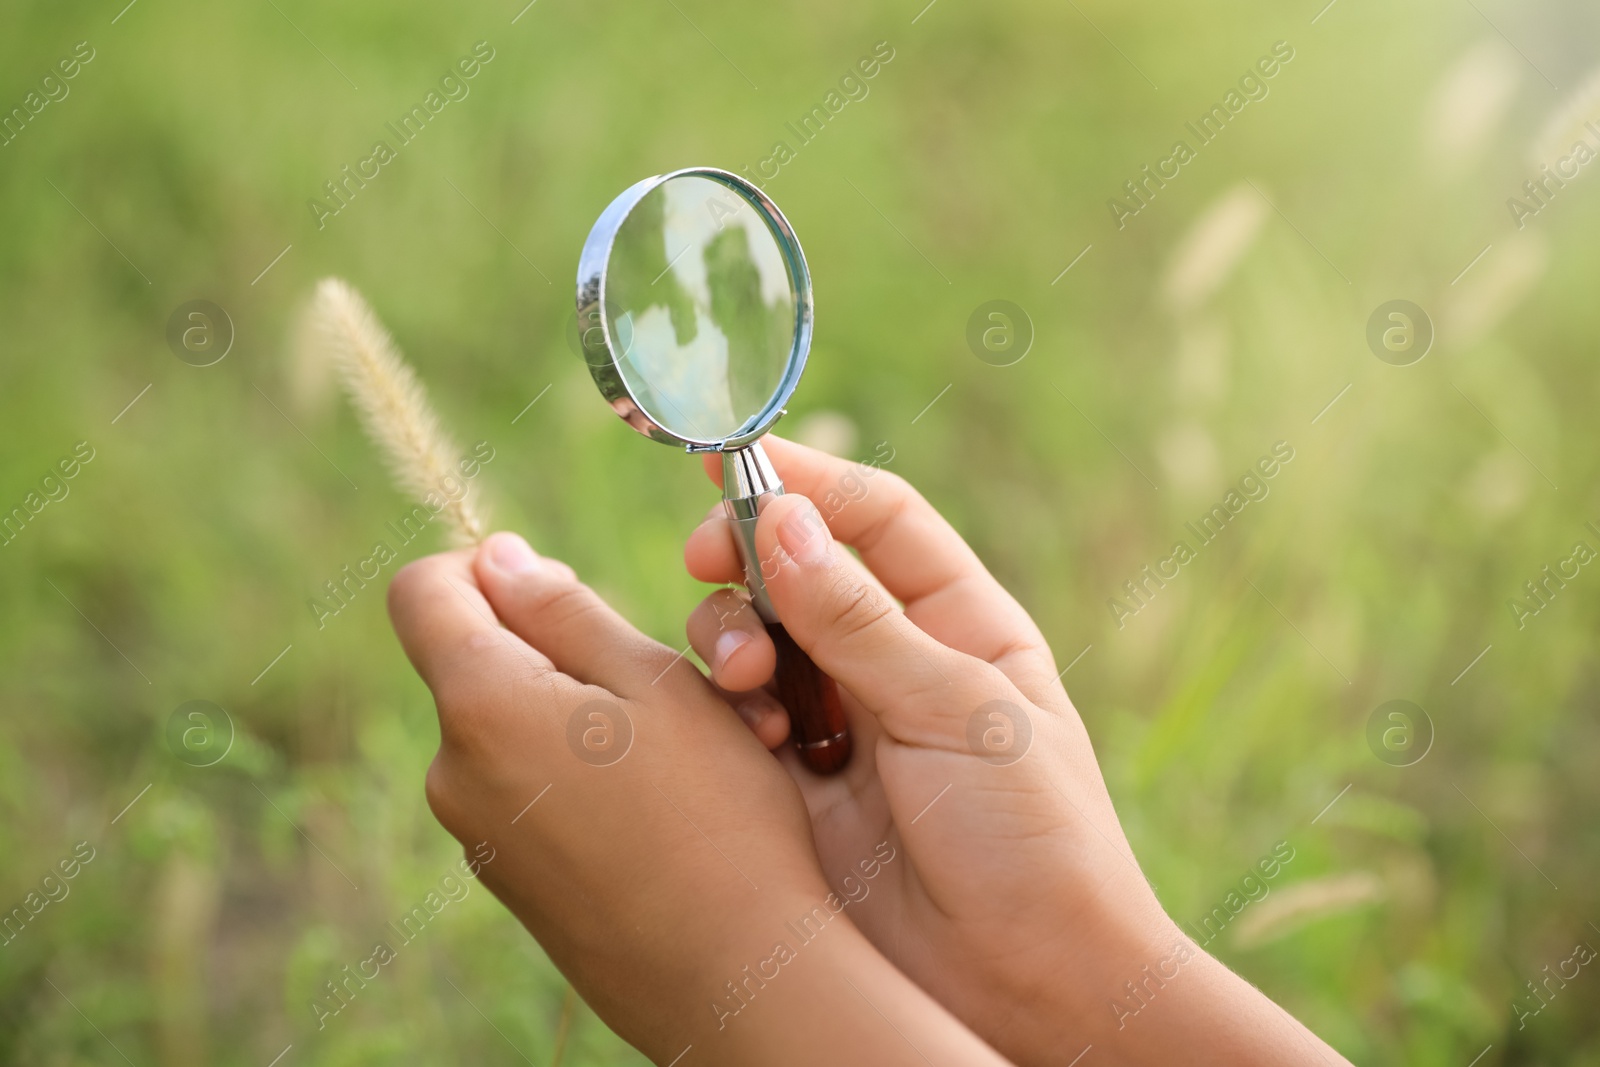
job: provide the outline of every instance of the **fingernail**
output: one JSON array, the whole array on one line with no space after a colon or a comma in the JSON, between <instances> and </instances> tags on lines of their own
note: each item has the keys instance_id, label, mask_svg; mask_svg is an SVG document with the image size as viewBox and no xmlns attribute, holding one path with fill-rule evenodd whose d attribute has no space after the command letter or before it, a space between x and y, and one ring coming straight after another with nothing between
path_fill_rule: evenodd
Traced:
<instances>
[{"instance_id":1,"label":"fingernail","mask_svg":"<svg viewBox=\"0 0 1600 1067\"><path fill-rule=\"evenodd\" d=\"M802 564L815 564L826 558L832 539L831 534L818 511L810 501L806 500L803 505L795 508L780 524L777 534L780 545L791 559Z\"/></svg>"},{"instance_id":2,"label":"fingernail","mask_svg":"<svg viewBox=\"0 0 1600 1067\"><path fill-rule=\"evenodd\" d=\"M510 574L526 574L535 571L539 564L539 558L524 539L515 533L503 532L494 534L490 539L489 550L491 560L497 569Z\"/></svg>"},{"instance_id":3,"label":"fingernail","mask_svg":"<svg viewBox=\"0 0 1600 1067\"><path fill-rule=\"evenodd\" d=\"M753 639L750 635L741 630L726 630L716 640L713 651L713 673L718 674L722 672L734 653Z\"/></svg>"}]
</instances>

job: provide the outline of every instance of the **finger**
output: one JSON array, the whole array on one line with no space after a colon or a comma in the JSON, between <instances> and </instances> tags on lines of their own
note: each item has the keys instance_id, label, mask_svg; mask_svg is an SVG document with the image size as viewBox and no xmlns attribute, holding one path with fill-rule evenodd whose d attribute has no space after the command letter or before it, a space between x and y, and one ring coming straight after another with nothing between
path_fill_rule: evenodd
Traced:
<instances>
[{"instance_id":1,"label":"finger","mask_svg":"<svg viewBox=\"0 0 1600 1067\"><path fill-rule=\"evenodd\" d=\"M481 591L472 570L472 550L462 550L429 556L408 564L399 571L389 585L387 600L391 619L406 654L425 683L435 690L459 669L459 663L478 654L485 646L502 644L496 636L500 628L494 611ZM547 671L555 669L548 658L529 648L529 665Z\"/></svg>"},{"instance_id":2,"label":"finger","mask_svg":"<svg viewBox=\"0 0 1600 1067\"><path fill-rule=\"evenodd\" d=\"M723 589L712 593L695 608L686 622L686 634L692 647L710 668L713 683L726 690L739 693L756 690L770 680L775 669L776 653L762 621L748 598L731 589Z\"/></svg>"},{"instance_id":3,"label":"finger","mask_svg":"<svg viewBox=\"0 0 1600 1067\"><path fill-rule=\"evenodd\" d=\"M769 434L761 441L788 491L809 497L823 513L835 538L856 547L869 569L881 579L889 593L909 605L985 568L961 537L920 494L900 477L871 465L850 462ZM721 462L710 463L705 467L720 486Z\"/></svg>"},{"instance_id":4,"label":"finger","mask_svg":"<svg viewBox=\"0 0 1600 1067\"><path fill-rule=\"evenodd\" d=\"M715 584L741 583L744 577L732 530L723 507L719 504L690 534L686 542L684 555L686 568L690 575L700 581Z\"/></svg>"},{"instance_id":5,"label":"finger","mask_svg":"<svg viewBox=\"0 0 1600 1067\"><path fill-rule=\"evenodd\" d=\"M472 571L472 552L458 551L427 557L404 566L389 584L388 605L393 624L407 655L434 696L444 742L458 746L502 744L507 725L496 712L504 702L482 699L499 682L530 689L523 694L540 702L581 692L576 682L558 672L550 659L502 627Z\"/></svg>"},{"instance_id":6,"label":"finger","mask_svg":"<svg viewBox=\"0 0 1600 1067\"><path fill-rule=\"evenodd\" d=\"M655 685L682 684L688 677L703 685L699 671L671 649L643 635L579 580L567 565L539 557L521 536L503 531L489 536L472 560L473 571L493 612L509 630L548 657L558 670L584 683L601 686L620 696L643 696Z\"/></svg>"},{"instance_id":7,"label":"finger","mask_svg":"<svg viewBox=\"0 0 1600 1067\"><path fill-rule=\"evenodd\" d=\"M1030 693L1054 685L1054 662L1047 645L1026 611L993 577L963 539L924 497L897 475L868 464L852 463L768 434L762 443L788 490L810 498L820 509L834 537L856 548L867 567L904 606L907 616L927 633L951 647L998 665ZM703 524L692 536L685 555L692 574L727 572L731 538L725 548ZM706 462L708 473L720 484L721 464Z\"/></svg>"},{"instance_id":8,"label":"finger","mask_svg":"<svg viewBox=\"0 0 1600 1067\"><path fill-rule=\"evenodd\" d=\"M690 535L685 548L685 562L689 573L698 580L714 584L741 585L745 584L745 574L734 538L733 529L720 505ZM847 563L856 569L863 579L882 589L882 583L853 556L846 556Z\"/></svg>"},{"instance_id":9,"label":"finger","mask_svg":"<svg viewBox=\"0 0 1600 1067\"><path fill-rule=\"evenodd\" d=\"M744 692L733 692L714 686L727 704L732 707L747 727L768 750L776 750L788 740L790 728L787 712L772 694L763 689Z\"/></svg>"},{"instance_id":10,"label":"finger","mask_svg":"<svg viewBox=\"0 0 1600 1067\"><path fill-rule=\"evenodd\" d=\"M789 633L817 664L878 717L888 735L902 743L955 750L966 748L966 722L974 709L989 700L1019 695L997 667L948 647L914 625L887 596L846 564L847 553L834 541L816 508L803 496L789 494L776 499L763 510L756 526L756 541L769 594Z\"/></svg>"}]
</instances>

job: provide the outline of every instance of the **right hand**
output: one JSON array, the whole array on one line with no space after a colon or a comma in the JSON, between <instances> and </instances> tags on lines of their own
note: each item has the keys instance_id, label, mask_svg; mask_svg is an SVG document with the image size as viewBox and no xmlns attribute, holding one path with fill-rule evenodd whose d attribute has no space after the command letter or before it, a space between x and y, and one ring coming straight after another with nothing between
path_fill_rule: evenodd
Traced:
<instances>
[{"instance_id":1,"label":"right hand","mask_svg":"<svg viewBox=\"0 0 1600 1067\"><path fill-rule=\"evenodd\" d=\"M885 838L905 856L885 866L849 915L881 952L1005 1055L1019 1063L1066 1063L1092 1042L1099 1062L1134 1062L1175 1053L1188 1062L1247 1062L1305 1051L1310 1033L1275 1031L1267 1044L1197 1041L1201 1029L1225 1032L1243 1016L1288 1017L1205 954L1167 918L1137 865L1108 795L1087 731L1061 684L1051 653L1035 624L939 513L901 478L769 436L764 446L789 491L762 510L756 540L771 601L792 637L840 686L855 745L853 762L833 778L812 775L787 744L784 713L764 690L775 664L771 642L742 595L731 588L712 593L689 617L687 636L755 734L778 754L805 796L823 869L835 888L861 888L861 864ZM1127 995L1124 984L1182 949L1186 977L1162 992L1164 1022L1126 1028L1111 1004ZM735 543L719 508L689 537L687 569L704 582L742 583ZM828 502L831 514L821 517L811 500ZM834 540L855 546L859 562ZM721 464L706 464L715 481Z\"/></svg>"}]
</instances>

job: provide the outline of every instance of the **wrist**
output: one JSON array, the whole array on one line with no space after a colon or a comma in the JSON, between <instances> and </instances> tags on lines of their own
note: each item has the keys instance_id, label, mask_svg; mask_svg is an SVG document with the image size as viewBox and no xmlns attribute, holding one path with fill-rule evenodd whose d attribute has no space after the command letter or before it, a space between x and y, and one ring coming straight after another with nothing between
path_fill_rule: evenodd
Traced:
<instances>
[{"instance_id":1,"label":"wrist","mask_svg":"<svg viewBox=\"0 0 1600 1067\"><path fill-rule=\"evenodd\" d=\"M1020 1065L1061 1064L1093 1044L1100 1064L1121 1062L1112 1050L1116 1036L1126 1027L1129 1011L1146 1003L1133 998L1134 991L1144 988L1158 990L1193 975L1194 965L1204 953L1187 938L1153 900L1135 905L1109 901L1078 913L1071 922L1060 926L1072 936L1049 947L1053 965L1035 972L1032 983L1007 995L1018 1006L1003 1036L987 1034L1001 1051Z\"/></svg>"},{"instance_id":2,"label":"wrist","mask_svg":"<svg viewBox=\"0 0 1600 1067\"><path fill-rule=\"evenodd\" d=\"M819 884L817 892L788 892L764 903L759 912L740 919L699 962L675 1029L684 1033L675 1048L650 1047L666 1063L692 1043L696 1062L735 1065L758 1062L767 1067L801 1067L825 1062L923 1065L953 1063L1003 1067L1003 1059L882 956L834 903L838 900Z\"/></svg>"},{"instance_id":3,"label":"wrist","mask_svg":"<svg viewBox=\"0 0 1600 1067\"><path fill-rule=\"evenodd\" d=\"M1047 1010L1029 1013L1039 1021L1061 1020L1054 1032L1034 1031L1026 1047L1002 1041L998 1046L1020 1065L1061 1063L1063 1051L1068 1061L1092 1044L1097 1064L1127 1065L1174 1061L1206 1067L1249 1067L1290 1062L1348 1063L1264 994L1198 946L1175 922L1157 908L1154 913L1126 914L1108 920L1099 930L1098 948L1088 947L1077 957L1084 965L1057 986Z\"/></svg>"}]
</instances>

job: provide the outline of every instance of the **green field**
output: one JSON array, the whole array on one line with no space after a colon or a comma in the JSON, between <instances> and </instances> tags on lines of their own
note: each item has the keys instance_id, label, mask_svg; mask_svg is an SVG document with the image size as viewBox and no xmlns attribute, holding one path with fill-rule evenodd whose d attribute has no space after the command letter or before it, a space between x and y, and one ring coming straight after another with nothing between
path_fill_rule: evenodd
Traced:
<instances>
[{"instance_id":1,"label":"green field","mask_svg":"<svg viewBox=\"0 0 1600 1067\"><path fill-rule=\"evenodd\" d=\"M1539 1001L1529 988L1600 937L1600 563L1600 381L1595 372L1600 172L1573 144L1600 146L1599 12L1574 0L1113 5L1103 0L753 5L707 3L203 4L116 0L95 5L11 4L0 25L0 519L0 908L22 916L0 936L0 1063L221 1065L314 1064L549 1064L556 1056L567 985L536 944L481 887L450 905L320 1030L313 1000L449 872L461 850L431 818L421 784L439 737L431 699L390 634L382 589L396 561L331 614L310 603L386 540L404 561L442 547L440 529L401 544L387 526L409 511L328 375L294 357L296 314L324 275L348 278L383 316L459 441L493 449L480 477L495 520L569 563L643 629L676 647L702 588L682 571L681 542L716 498L696 462L629 432L607 409L569 342L577 252L597 213L630 182L685 165L750 168L795 224L817 285L812 367L780 430L864 458L879 448L944 511L1041 624L1090 731L1133 846L1173 916L1221 930L1207 946L1359 1064L1600 1064L1600 976L1592 965ZM176 359L168 320L195 299L224 308L234 339L219 363ZM1393 299L1421 306L1434 336L1425 357L1368 345L1369 318ZM643 1063L581 1004L568 1014L565 1065ZM225 709L232 745L203 768L178 738L197 699ZM995 299L1024 310L1026 357L971 345ZM1281 841L1294 858L1235 916L1229 895Z\"/></svg>"}]
</instances>

